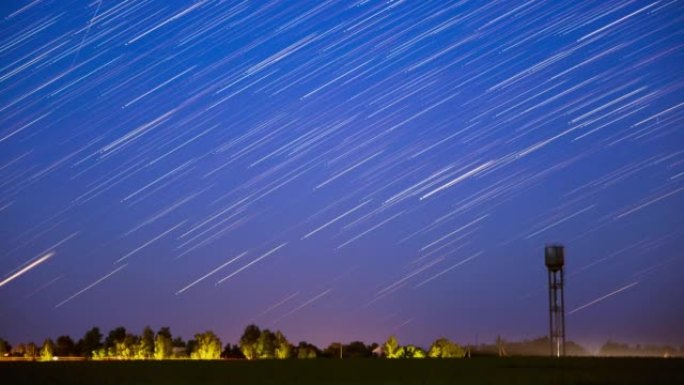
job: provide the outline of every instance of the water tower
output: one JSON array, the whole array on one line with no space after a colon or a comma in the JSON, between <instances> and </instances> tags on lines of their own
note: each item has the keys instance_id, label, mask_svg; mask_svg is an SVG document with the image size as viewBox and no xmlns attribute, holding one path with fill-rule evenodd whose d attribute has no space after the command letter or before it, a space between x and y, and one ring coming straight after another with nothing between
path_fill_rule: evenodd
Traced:
<instances>
[{"instance_id":1,"label":"water tower","mask_svg":"<svg viewBox=\"0 0 684 385\"><path fill-rule=\"evenodd\" d=\"M550 332L549 336L550 342L550 351L552 356L560 357L565 355L565 335L564 312L564 274L563 270L564 262L564 247L560 245L547 245L545 248L545 263L548 270L549 294L549 322Z\"/></svg>"}]
</instances>

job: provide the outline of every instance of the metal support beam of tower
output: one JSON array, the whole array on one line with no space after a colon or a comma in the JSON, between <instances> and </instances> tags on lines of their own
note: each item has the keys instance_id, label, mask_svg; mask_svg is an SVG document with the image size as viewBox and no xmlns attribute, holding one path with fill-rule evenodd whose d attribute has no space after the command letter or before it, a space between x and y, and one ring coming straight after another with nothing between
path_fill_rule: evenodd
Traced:
<instances>
[{"instance_id":1,"label":"metal support beam of tower","mask_svg":"<svg viewBox=\"0 0 684 385\"><path fill-rule=\"evenodd\" d=\"M557 245L551 245L545 247L545 261L548 271L549 297L549 328L550 354L556 357L560 357L565 355L564 290L564 250L563 246Z\"/></svg>"}]
</instances>

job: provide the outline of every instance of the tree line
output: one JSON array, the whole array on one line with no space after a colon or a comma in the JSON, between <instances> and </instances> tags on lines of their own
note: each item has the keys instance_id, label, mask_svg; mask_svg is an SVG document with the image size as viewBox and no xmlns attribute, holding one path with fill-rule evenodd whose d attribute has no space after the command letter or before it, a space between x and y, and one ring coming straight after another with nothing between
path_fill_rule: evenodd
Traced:
<instances>
[{"instance_id":1,"label":"tree line","mask_svg":"<svg viewBox=\"0 0 684 385\"><path fill-rule=\"evenodd\" d=\"M75 341L68 335L59 336L56 340L46 339L40 346L32 342L12 346L0 337L0 357L22 357L26 359L48 361L60 357L81 357L85 359L105 360L230 359L242 359L255 360L262 359L363 358L379 356L391 359L402 358L460 358L480 355L549 355L548 337L518 342L507 342L498 337L494 345L462 346L445 338L436 339L428 349L413 345L400 345L396 337L391 335L383 344L372 343L368 345L361 341L356 341L346 344L335 342L323 349L305 341L293 345L280 330L261 329L252 323L246 327L238 343L222 345L220 338L210 331L195 334L193 339L186 340L173 336L169 327L163 327L155 332L148 325L139 336L121 327L113 328L105 337L97 326L87 331L82 338ZM679 349L668 346L630 346L609 341L600 349L599 354L608 356L615 355L684 356L684 346ZM575 356L588 355L587 351L573 342L567 342L566 347L567 354Z\"/></svg>"},{"instance_id":2,"label":"tree line","mask_svg":"<svg viewBox=\"0 0 684 385\"><path fill-rule=\"evenodd\" d=\"M256 360L261 359L362 358L381 356L390 358L455 357L465 357L465 350L459 345L444 338L437 339L427 351L413 345L400 346L393 335L382 346L376 343L366 344L360 340L345 344L335 342L323 349L303 340L294 346L280 330L260 329L257 325L251 324L246 327L238 343L222 345L220 338L212 331L194 334L194 338L187 340L173 336L169 327L163 327L155 332L149 326L144 328L141 334L135 334L122 327L117 327L109 331L106 336L96 327L92 328L76 341L66 334L54 339L46 338L41 345L31 342L11 346L8 341L0 338L0 357L22 357L27 359L49 361L59 357L80 357L93 360L206 359L239 359Z\"/></svg>"}]
</instances>

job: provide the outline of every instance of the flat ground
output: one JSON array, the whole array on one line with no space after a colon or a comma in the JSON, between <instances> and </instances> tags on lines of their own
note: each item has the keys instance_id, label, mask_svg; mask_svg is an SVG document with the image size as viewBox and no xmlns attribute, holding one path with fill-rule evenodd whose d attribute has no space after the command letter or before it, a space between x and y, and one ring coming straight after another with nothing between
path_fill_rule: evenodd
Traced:
<instances>
[{"instance_id":1,"label":"flat ground","mask_svg":"<svg viewBox=\"0 0 684 385\"><path fill-rule=\"evenodd\" d=\"M353 384L393 385L404 384L426 385L451 384L656 384L684 384L684 359L630 358L568 358L564 359L540 358L474 358L455 360L396 360L374 359L343 360L327 359L270 361L126 361L90 362L0 362L0 377L2 384L92 384L96 385L123 384L242 384L246 385L269 384L332 385Z\"/></svg>"}]
</instances>

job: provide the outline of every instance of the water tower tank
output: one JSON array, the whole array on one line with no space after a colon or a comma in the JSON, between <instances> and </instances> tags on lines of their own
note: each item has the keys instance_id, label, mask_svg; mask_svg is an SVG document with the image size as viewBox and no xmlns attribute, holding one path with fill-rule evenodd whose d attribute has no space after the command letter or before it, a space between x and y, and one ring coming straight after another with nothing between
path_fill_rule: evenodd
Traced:
<instances>
[{"instance_id":1,"label":"water tower tank","mask_svg":"<svg viewBox=\"0 0 684 385\"><path fill-rule=\"evenodd\" d=\"M550 271L555 271L559 270L563 267L564 263L564 250L563 246L557 245L547 245L545 248L545 263L547 267Z\"/></svg>"}]
</instances>

